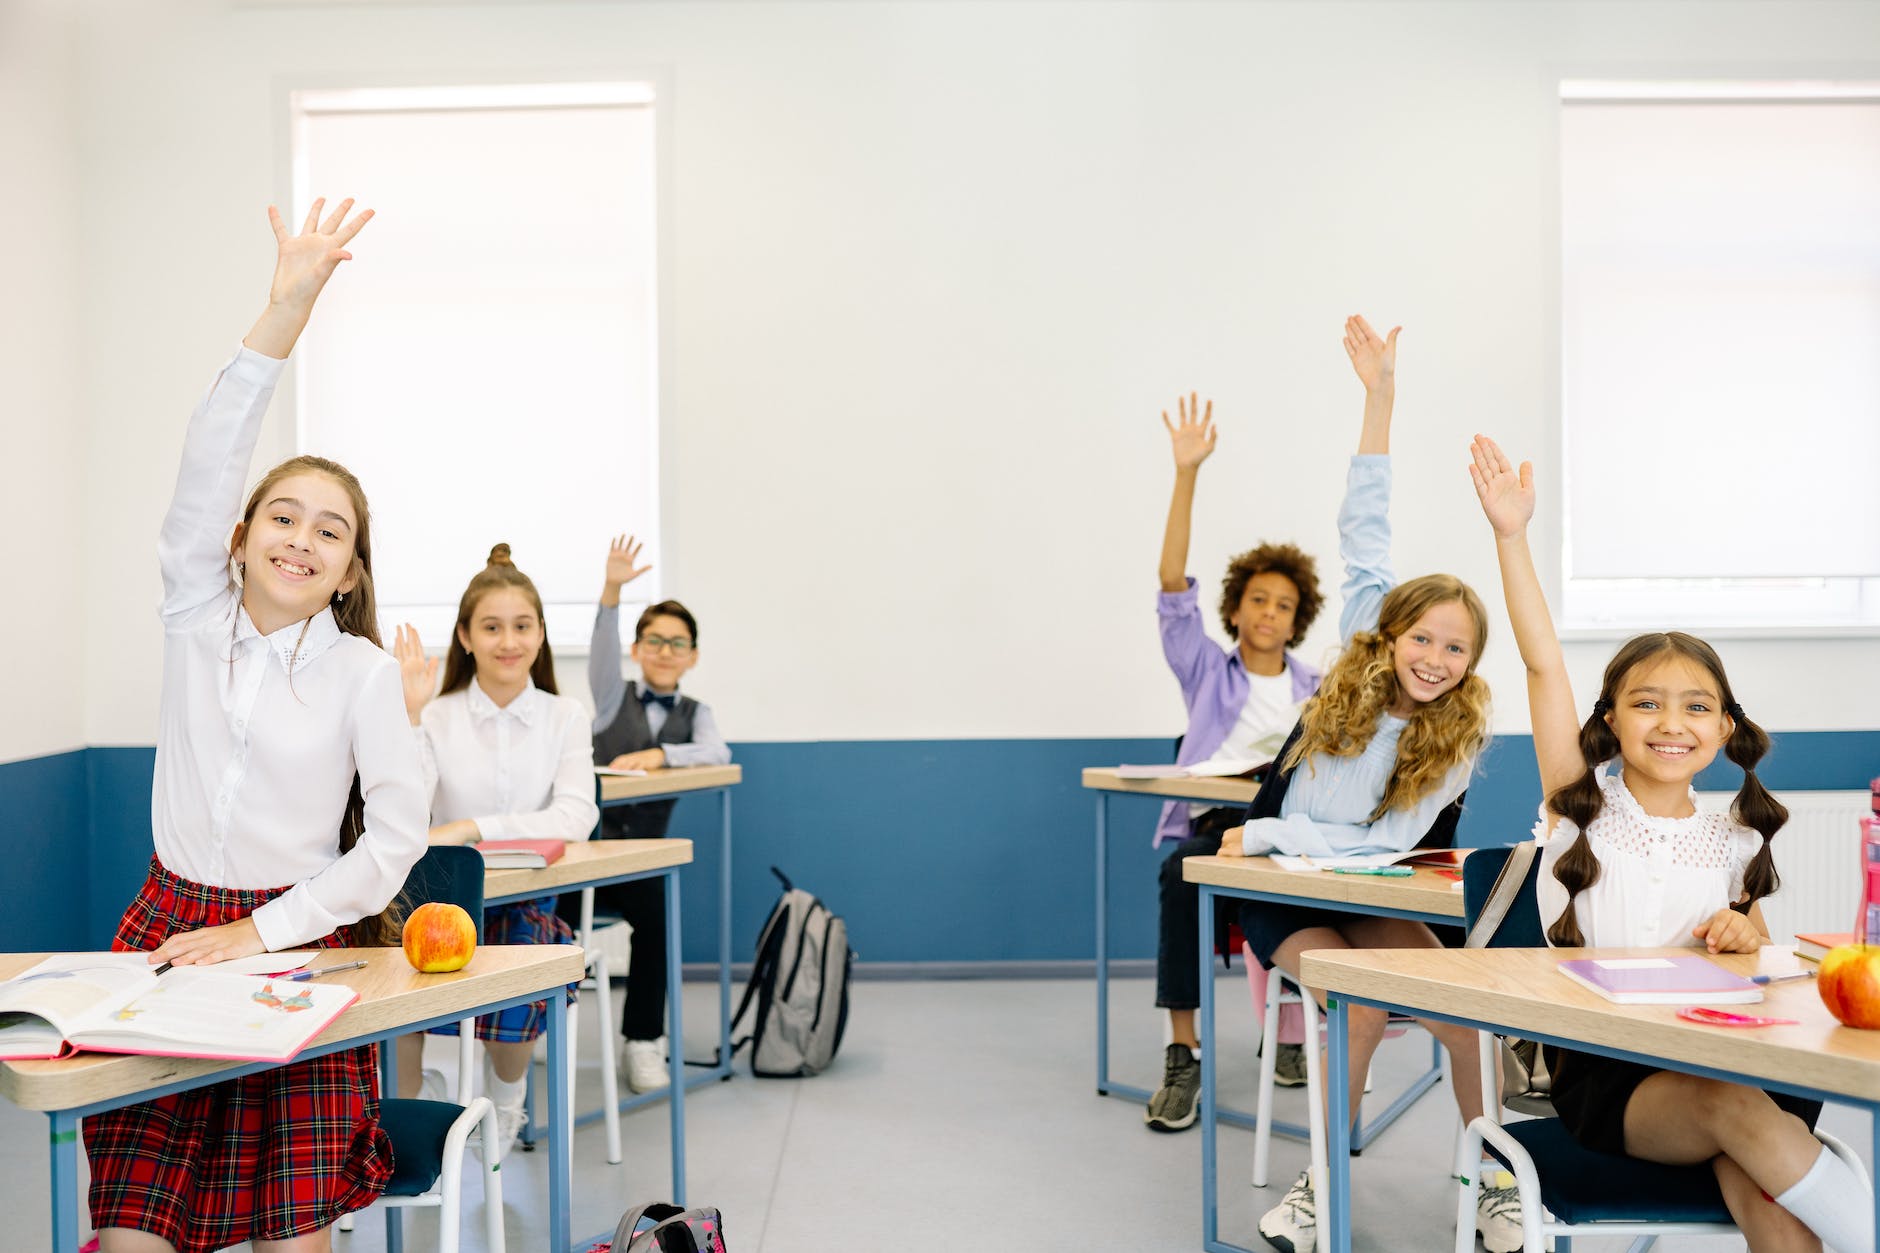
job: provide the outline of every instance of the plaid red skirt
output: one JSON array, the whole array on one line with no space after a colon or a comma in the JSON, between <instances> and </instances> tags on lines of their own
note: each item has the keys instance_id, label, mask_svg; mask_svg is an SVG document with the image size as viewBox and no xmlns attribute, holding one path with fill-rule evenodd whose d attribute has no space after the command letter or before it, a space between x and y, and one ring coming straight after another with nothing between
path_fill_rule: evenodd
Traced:
<instances>
[{"instance_id":1,"label":"plaid red skirt","mask_svg":"<svg viewBox=\"0 0 1880 1253\"><path fill-rule=\"evenodd\" d=\"M89 1200L93 1226L142 1230L167 1240L181 1253L205 1253L250 1239L279 1240L327 1228L342 1215L367 1206L381 1193L392 1172L392 1144L378 1123L377 1047L363 1046L85 1118L82 1130L91 1172ZM237 890L196 884L171 874L153 857L145 884L122 918L113 946L118 951L150 951L173 933L238 921L287 889ZM313 948L346 946L348 928L313 944Z\"/></svg>"},{"instance_id":2,"label":"plaid red skirt","mask_svg":"<svg viewBox=\"0 0 1880 1253\"><path fill-rule=\"evenodd\" d=\"M571 927L555 913L556 896L486 908L483 932L483 944L574 944L576 939ZM481 1040L503 1042L532 1042L546 1030L548 1001L544 999L477 1017L474 1035ZM430 1029L433 1034L457 1036L457 1023ZM579 982L568 985L568 1002L573 1005L578 997Z\"/></svg>"}]
</instances>

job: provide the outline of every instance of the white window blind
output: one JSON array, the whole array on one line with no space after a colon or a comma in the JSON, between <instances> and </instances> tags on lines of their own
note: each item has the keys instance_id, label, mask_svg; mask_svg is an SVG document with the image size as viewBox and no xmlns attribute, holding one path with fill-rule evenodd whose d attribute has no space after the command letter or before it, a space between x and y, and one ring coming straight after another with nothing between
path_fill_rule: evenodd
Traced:
<instances>
[{"instance_id":1,"label":"white window blind","mask_svg":"<svg viewBox=\"0 0 1880 1253\"><path fill-rule=\"evenodd\" d=\"M554 643L585 641L610 536L637 531L656 569L630 589L642 599L657 597L658 454L654 115L651 91L634 83L309 92L294 94L295 221L315 195L353 196L377 212L333 286L297 358L300 448L339 460L358 474L372 503L375 575L384 619L417 621L429 646L443 646L462 589L501 540L544 595Z\"/></svg>"},{"instance_id":2,"label":"white window blind","mask_svg":"<svg viewBox=\"0 0 1880 1253\"><path fill-rule=\"evenodd\" d=\"M1782 618L1781 602L1814 621L1872 621L1876 611L1871 581L1880 568L1880 91L1680 90L1674 83L1646 91L1562 91L1562 406L1566 464L1567 603L1589 599L1650 615L1715 599L1718 621ZM1677 580L1706 580L1694 602Z\"/></svg>"}]
</instances>

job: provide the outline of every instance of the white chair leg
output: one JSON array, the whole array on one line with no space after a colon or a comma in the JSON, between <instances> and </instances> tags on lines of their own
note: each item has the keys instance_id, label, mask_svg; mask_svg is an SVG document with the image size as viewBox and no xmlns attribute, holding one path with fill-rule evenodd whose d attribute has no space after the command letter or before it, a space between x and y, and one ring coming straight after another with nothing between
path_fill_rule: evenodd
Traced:
<instances>
[{"instance_id":1,"label":"white chair leg","mask_svg":"<svg viewBox=\"0 0 1880 1253\"><path fill-rule=\"evenodd\" d=\"M1269 970L1266 985L1259 1074L1254 1153L1251 1181L1254 1187L1265 1188L1269 1181L1270 1147L1278 1047L1278 1022L1281 991L1281 972L1274 968Z\"/></svg>"},{"instance_id":2,"label":"white chair leg","mask_svg":"<svg viewBox=\"0 0 1880 1253\"><path fill-rule=\"evenodd\" d=\"M596 989L597 1029L602 1068L601 1077L608 1163L617 1164L623 1160L620 1130L616 1049L616 1027L611 1006L611 971L606 953L595 953L592 958Z\"/></svg>"},{"instance_id":3,"label":"white chair leg","mask_svg":"<svg viewBox=\"0 0 1880 1253\"><path fill-rule=\"evenodd\" d=\"M350 1212L340 1217L336 1225L338 1230L344 1233L349 1233L353 1231L354 1227L353 1223L354 1215Z\"/></svg>"},{"instance_id":4,"label":"white chair leg","mask_svg":"<svg viewBox=\"0 0 1880 1253\"><path fill-rule=\"evenodd\" d=\"M485 1242L487 1253L505 1253L505 1232L503 1206L502 1179L499 1161L487 1160L482 1168L485 1216ZM493 1107L485 1120L485 1137L493 1137L495 1118Z\"/></svg>"},{"instance_id":5,"label":"white chair leg","mask_svg":"<svg viewBox=\"0 0 1880 1253\"><path fill-rule=\"evenodd\" d=\"M1476 1217L1479 1203L1480 1165L1482 1154L1482 1134L1472 1126L1464 1126L1456 1152L1458 1188L1455 1233L1455 1253L1474 1253L1476 1245Z\"/></svg>"},{"instance_id":6,"label":"white chair leg","mask_svg":"<svg viewBox=\"0 0 1880 1253\"><path fill-rule=\"evenodd\" d=\"M1329 1082L1344 1082L1343 1075L1326 1075L1321 1064L1321 1036L1319 1010L1315 999L1304 988L1300 988L1305 1033L1304 1048L1307 1068L1308 1125L1310 1130L1310 1166L1315 1197L1322 1197L1329 1182L1327 1139L1324 1117L1324 1085Z\"/></svg>"}]
</instances>

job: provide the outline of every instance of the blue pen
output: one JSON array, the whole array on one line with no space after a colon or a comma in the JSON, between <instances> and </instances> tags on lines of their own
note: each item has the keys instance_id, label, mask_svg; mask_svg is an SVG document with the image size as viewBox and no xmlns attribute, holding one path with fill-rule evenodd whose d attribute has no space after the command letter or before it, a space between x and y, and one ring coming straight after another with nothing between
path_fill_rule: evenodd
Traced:
<instances>
[{"instance_id":1,"label":"blue pen","mask_svg":"<svg viewBox=\"0 0 1880 1253\"><path fill-rule=\"evenodd\" d=\"M1750 977L1750 982L1761 985L1813 978L1817 972L1811 970L1797 973L1782 975L1756 975Z\"/></svg>"},{"instance_id":2,"label":"blue pen","mask_svg":"<svg viewBox=\"0 0 1880 1253\"><path fill-rule=\"evenodd\" d=\"M345 964L302 970L278 977L288 981L307 981L326 974L363 968L369 965L367 961L361 960Z\"/></svg>"},{"instance_id":3,"label":"blue pen","mask_svg":"<svg viewBox=\"0 0 1880 1253\"><path fill-rule=\"evenodd\" d=\"M1414 874L1414 870L1408 867L1394 866L1384 867L1362 867L1334 868L1332 873L1391 877L1408 877Z\"/></svg>"}]
</instances>

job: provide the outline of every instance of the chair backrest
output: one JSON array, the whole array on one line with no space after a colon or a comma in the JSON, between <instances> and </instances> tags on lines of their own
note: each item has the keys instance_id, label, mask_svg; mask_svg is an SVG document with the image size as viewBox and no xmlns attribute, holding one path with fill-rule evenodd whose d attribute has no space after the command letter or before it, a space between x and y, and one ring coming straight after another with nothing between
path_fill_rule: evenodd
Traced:
<instances>
[{"instance_id":1,"label":"chair backrest","mask_svg":"<svg viewBox=\"0 0 1880 1253\"><path fill-rule=\"evenodd\" d=\"M1544 948L1547 944L1538 909L1536 890L1541 859L1538 855L1533 860L1514 900L1502 922L1486 943L1491 947ZM1509 848L1476 848L1463 861L1463 892L1466 928L1473 929L1511 852Z\"/></svg>"},{"instance_id":2,"label":"chair backrest","mask_svg":"<svg viewBox=\"0 0 1880 1253\"><path fill-rule=\"evenodd\" d=\"M458 905L468 913L476 925L478 944L483 942L484 890L485 865L482 855L474 848L461 845L440 845L429 848L412 869L406 880L403 897L410 910L426 903L439 902Z\"/></svg>"}]
</instances>

